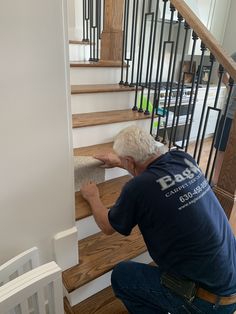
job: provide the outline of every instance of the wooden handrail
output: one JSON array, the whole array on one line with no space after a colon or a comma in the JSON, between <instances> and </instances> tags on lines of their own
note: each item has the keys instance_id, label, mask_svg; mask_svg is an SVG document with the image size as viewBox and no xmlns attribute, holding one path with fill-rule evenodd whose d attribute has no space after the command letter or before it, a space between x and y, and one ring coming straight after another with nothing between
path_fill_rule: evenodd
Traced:
<instances>
[{"instance_id":1,"label":"wooden handrail","mask_svg":"<svg viewBox=\"0 0 236 314\"><path fill-rule=\"evenodd\" d=\"M212 34L200 20L190 8L183 0L169 0L172 4L198 36L204 43L209 50L210 50L217 60L225 69L236 82L236 63L218 42Z\"/></svg>"}]
</instances>

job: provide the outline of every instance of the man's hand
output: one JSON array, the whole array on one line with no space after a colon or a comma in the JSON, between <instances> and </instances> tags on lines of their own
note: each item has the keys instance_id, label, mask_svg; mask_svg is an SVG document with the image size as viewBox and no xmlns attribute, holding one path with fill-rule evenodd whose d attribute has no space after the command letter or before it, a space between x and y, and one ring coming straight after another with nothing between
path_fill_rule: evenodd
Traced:
<instances>
[{"instance_id":1,"label":"man's hand","mask_svg":"<svg viewBox=\"0 0 236 314\"><path fill-rule=\"evenodd\" d=\"M83 185L80 190L83 197L86 200L90 203L91 201L95 199L99 199L100 198L99 193L99 191L95 183L93 182L89 182L84 184Z\"/></svg>"},{"instance_id":2,"label":"man's hand","mask_svg":"<svg viewBox=\"0 0 236 314\"><path fill-rule=\"evenodd\" d=\"M108 168L118 167L122 167L120 158L114 153L109 153L105 154L98 154L94 156L93 157L103 162L104 163L103 167Z\"/></svg>"},{"instance_id":3,"label":"man's hand","mask_svg":"<svg viewBox=\"0 0 236 314\"><path fill-rule=\"evenodd\" d=\"M100 229L106 234L109 235L115 232L110 223L108 217L108 210L102 203L99 195L99 191L95 183L94 182L90 182L83 185L80 190L83 197L88 202L90 206L95 220Z\"/></svg>"}]
</instances>

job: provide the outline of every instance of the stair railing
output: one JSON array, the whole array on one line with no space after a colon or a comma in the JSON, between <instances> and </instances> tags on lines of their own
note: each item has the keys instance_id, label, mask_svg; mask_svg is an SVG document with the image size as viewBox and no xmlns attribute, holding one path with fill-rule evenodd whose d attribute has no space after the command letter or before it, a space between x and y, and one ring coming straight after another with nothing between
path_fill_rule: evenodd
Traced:
<instances>
[{"instance_id":1,"label":"stair railing","mask_svg":"<svg viewBox=\"0 0 236 314\"><path fill-rule=\"evenodd\" d=\"M89 60L95 62L99 61L100 57L100 43L101 35L103 24L103 15L104 1L100 0L83 0L83 37L82 41L87 42L89 43L90 47L90 56Z\"/></svg>"},{"instance_id":2,"label":"stair railing","mask_svg":"<svg viewBox=\"0 0 236 314\"><path fill-rule=\"evenodd\" d=\"M210 149L205 171L205 175L211 183L219 149L215 148L216 135L219 128L220 117L227 112L236 76L236 64L192 11L182 0L125 0L123 33L124 31L122 59L126 64L122 66L120 84L136 86L136 91L133 109L143 114L151 116L150 132L155 138L167 145L169 149L176 147L192 154L200 165L210 124L211 126ZM236 130L236 120L234 119L229 142L226 152L218 183L215 191L229 217L233 217L235 209L236 181ZM203 83L204 85L204 93L200 115L196 118L197 111L199 104L199 95ZM230 77L227 92L222 82L225 71ZM222 108L222 93L223 89L226 93L225 104ZM196 52L200 41L200 57ZM214 82L214 92L212 92L212 82ZM193 130L196 134L193 139ZM223 126L226 119L224 117Z\"/></svg>"}]
</instances>

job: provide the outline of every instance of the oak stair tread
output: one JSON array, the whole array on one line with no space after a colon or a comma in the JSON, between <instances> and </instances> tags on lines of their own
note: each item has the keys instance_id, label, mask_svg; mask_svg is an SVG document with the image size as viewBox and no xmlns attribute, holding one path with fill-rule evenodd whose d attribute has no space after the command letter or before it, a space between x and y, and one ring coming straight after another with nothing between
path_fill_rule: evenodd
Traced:
<instances>
[{"instance_id":1,"label":"oak stair tread","mask_svg":"<svg viewBox=\"0 0 236 314\"><path fill-rule=\"evenodd\" d=\"M93 61L80 61L70 62L70 67L117 67L121 68L122 64L122 62L120 61L109 61L101 60L97 62ZM124 63L124 67L127 67L126 63L125 65Z\"/></svg>"},{"instance_id":2,"label":"oak stair tread","mask_svg":"<svg viewBox=\"0 0 236 314\"><path fill-rule=\"evenodd\" d=\"M72 307L70 305L67 299L65 297L64 301L64 305L66 314L107 314L111 313L116 314L128 314L128 312L123 304L120 300L116 298L111 287L111 286L102 290L95 294L78 304Z\"/></svg>"},{"instance_id":3,"label":"oak stair tread","mask_svg":"<svg viewBox=\"0 0 236 314\"><path fill-rule=\"evenodd\" d=\"M74 156L93 156L97 154L106 154L112 152L114 153L113 148L113 142L109 142L109 143L98 144L84 147L74 148Z\"/></svg>"},{"instance_id":4,"label":"oak stair tread","mask_svg":"<svg viewBox=\"0 0 236 314\"><path fill-rule=\"evenodd\" d=\"M145 252L146 251L146 247L139 229L136 227L129 236L124 236L116 232L108 236L100 232L83 239L78 242L80 260L79 264L67 270L62 273L63 281L65 287L69 293L70 293L87 283L97 278L110 271L118 263L125 260L129 260Z\"/></svg>"},{"instance_id":5,"label":"oak stair tread","mask_svg":"<svg viewBox=\"0 0 236 314\"><path fill-rule=\"evenodd\" d=\"M125 175L127 176L123 176L108 180L97 185L99 190L100 197L102 202L106 208L109 208L115 204L115 202L119 196L122 189L125 184L132 178L130 175ZM91 210L89 205L87 202L82 196L80 191L79 191L75 193L75 216L76 220L79 220L87 217L91 215Z\"/></svg>"},{"instance_id":6,"label":"oak stair tread","mask_svg":"<svg viewBox=\"0 0 236 314\"><path fill-rule=\"evenodd\" d=\"M90 85L72 85L71 88L71 94L78 94L93 93L97 93L116 92L126 92L135 91L136 89L136 87L131 87L118 84L94 84Z\"/></svg>"},{"instance_id":7,"label":"oak stair tread","mask_svg":"<svg viewBox=\"0 0 236 314\"><path fill-rule=\"evenodd\" d=\"M77 40L69 40L69 44L84 45L90 45L90 42L89 41Z\"/></svg>"},{"instance_id":8,"label":"oak stair tread","mask_svg":"<svg viewBox=\"0 0 236 314\"><path fill-rule=\"evenodd\" d=\"M82 127L100 125L116 123L130 121L147 119L151 119L151 115L146 115L143 113L139 113L138 111L134 111L130 109L127 109L123 110L115 110L109 111L97 112L78 114L73 114L72 117L72 122L73 128L78 128Z\"/></svg>"}]
</instances>

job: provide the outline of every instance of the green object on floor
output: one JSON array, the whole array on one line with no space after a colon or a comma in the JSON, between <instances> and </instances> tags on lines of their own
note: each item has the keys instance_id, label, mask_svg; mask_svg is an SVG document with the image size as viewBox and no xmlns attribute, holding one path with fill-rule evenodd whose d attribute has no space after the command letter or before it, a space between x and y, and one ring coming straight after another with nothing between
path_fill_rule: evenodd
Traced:
<instances>
[{"instance_id":1,"label":"green object on floor","mask_svg":"<svg viewBox=\"0 0 236 314\"><path fill-rule=\"evenodd\" d=\"M145 110L147 109L149 112L152 112L153 108L153 106L150 100L148 102L147 100L147 96L144 96L143 94L142 101L142 109ZM165 116L165 115L167 111L168 110L166 110L162 108L158 108L157 114L164 116ZM138 98L138 102L137 106L139 110L141 107L141 95L139 95ZM158 128L158 121L156 120L154 120L153 124L153 128L156 129Z\"/></svg>"}]
</instances>

